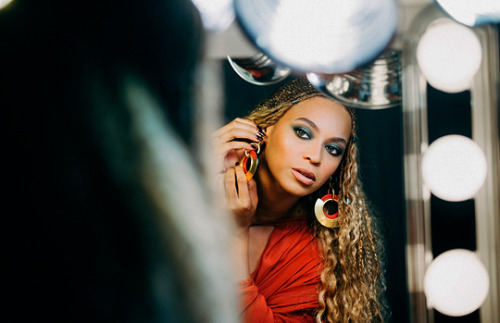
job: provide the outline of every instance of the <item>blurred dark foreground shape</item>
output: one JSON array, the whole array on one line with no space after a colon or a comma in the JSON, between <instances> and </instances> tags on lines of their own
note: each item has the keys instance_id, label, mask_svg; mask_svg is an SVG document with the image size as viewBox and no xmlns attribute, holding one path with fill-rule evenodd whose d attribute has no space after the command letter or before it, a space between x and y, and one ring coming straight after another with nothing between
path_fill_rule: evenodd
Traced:
<instances>
[{"instance_id":1,"label":"blurred dark foreground shape","mask_svg":"<svg viewBox=\"0 0 500 323\"><path fill-rule=\"evenodd\" d=\"M190 1L62 1L14 0L0 15L0 110L2 114L3 185L2 236L4 240L2 290L3 305L2 318L10 322L48 321L53 322L235 322L233 297L222 239L224 230L213 216L207 194L189 148L192 144L193 78L202 50L203 35L200 19Z\"/></svg>"}]
</instances>

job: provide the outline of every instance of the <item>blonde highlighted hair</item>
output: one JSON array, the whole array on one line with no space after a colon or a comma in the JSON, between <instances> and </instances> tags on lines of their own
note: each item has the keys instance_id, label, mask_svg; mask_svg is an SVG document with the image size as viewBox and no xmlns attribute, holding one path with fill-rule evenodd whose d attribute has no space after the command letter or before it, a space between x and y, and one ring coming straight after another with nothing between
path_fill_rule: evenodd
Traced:
<instances>
[{"instance_id":1,"label":"blonde highlighted hair","mask_svg":"<svg viewBox=\"0 0 500 323\"><path fill-rule=\"evenodd\" d=\"M355 118L353 109L343 104L351 115L352 125L351 137L343 159L335 174L337 181L339 200L339 210L340 226L334 229L326 228L316 221L311 221L311 227L316 237L325 261L321 275L321 283L318 296L319 302L316 317L316 322L372 322L383 321L384 306L381 300L384 287L384 283L380 273L380 262L377 254L378 244L374 226L374 220L370 214L358 174ZM260 103L247 117L262 128L276 124L281 117L295 104L313 97L328 97L315 89L306 79L298 78L278 89L267 99ZM311 196L303 200L311 202L318 196ZM314 217L312 206L307 209L311 210L310 218Z\"/></svg>"}]
</instances>

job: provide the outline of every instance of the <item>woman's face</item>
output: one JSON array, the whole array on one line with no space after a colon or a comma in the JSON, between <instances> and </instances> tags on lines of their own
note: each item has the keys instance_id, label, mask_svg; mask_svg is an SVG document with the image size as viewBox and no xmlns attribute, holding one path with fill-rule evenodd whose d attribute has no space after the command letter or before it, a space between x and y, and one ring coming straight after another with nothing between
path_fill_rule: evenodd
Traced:
<instances>
[{"instance_id":1,"label":"woman's face","mask_svg":"<svg viewBox=\"0 0 500 323\"><path fill-rule=\"evenodd\" d=\"M345 153L351 130L351 118L349 113L341 104L322 97L314 97L298 103L288 110L276 124L267 128L267 140L265 150L265 158L267 166L262 171L266 172L270 183L295 196L305 196L319 189L337 169Z\"/></svg>"}]
</instances>

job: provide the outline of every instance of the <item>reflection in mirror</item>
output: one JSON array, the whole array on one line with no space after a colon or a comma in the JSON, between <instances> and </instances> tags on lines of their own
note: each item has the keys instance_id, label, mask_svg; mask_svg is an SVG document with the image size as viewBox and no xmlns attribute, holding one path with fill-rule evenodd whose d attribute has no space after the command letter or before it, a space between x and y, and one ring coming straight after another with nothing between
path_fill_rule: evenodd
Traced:
<instances>
[{"instance_id":1,"label":"reflection in mirror","mask_svg":"<svg viewBox=\"0 0 500 323\"><path fill-rule=\"evenodd\" d=\"M406 288L405 265L405 233L403 173L401 157L403 153L402 138L402 111L400 106L378 110L360 109L355 109L359 152L360 172L363 179L363 187L372 207L375 211L380 223L383 233L386 250L381 256L385 263L387 286L387 302L392 313L392 322L409 322L408 301L408 292ZM225 118L227 122L237 117L245 116L250 108L257 104L261 99L270 95L281 83L268 86L256 86L243 80L235 73L227 60L221 60L224 67Z\"/></svg>"},{"instance_id":2,"label":"reflection in mirror","mask_svg":"<svg viewBox=\"0 0 500 323\"><path fill-rule=\"evenodd\" d=\"M375 2L369 0L347 1L340 0L316 1L314 7L309 1L269 0L235 0L235 11L240 25L250 39L262 52L279 62L290 67L296 72L339 73L350 71L373 60L386 48L393 38L397 23L397 11L396 0L380 0Z\"/></svg>"},{"instance_id":3,"label":"reflection in mirror","mask_svg":"<svg viewBox=\"0 0 500 323\"><path fill-rule=\"evenodd\" d=\"M398 106L401 101L401 76L400 51L392 49L388 49L372 63L367 66L359 68L354 71L342 74L326 75L311 73L307 74L308 80L318 89L334 98L343 102L359 108L376 109L380 109Z\"/></svg>"},{"instance_id":4,"label":"reflection in mirror","mask_svg":"<svg viewBox=\"0 0 500 323\"><path fill-rule=\"evenodd\" d=\"M482 52L481 45L478 38L470 28L459 24L448 18L439 18L430 23L423 35L420 38L416 53L419 66L428 83L434 87L444 92L455 93L461 92L469 89L476 74L481 64Z\"/></svg>"},{"instance_id":5,"label":"reflection in mirror","mask_svg":"<svg viewBox=\"0 0 500 323\"><path fill-rule=\"evenodd\" d=\"M403 41L404 60L404 91L403 95L405 158L405 180L407 225L407 267L410 302L410 316L414 322L499 322L498 262L500 258L498 226L498 156L498 102L497 91L499 74L498 37L497 28L482 26L470 30L479 38L482 50L480 66L470 85L458 91L446 91L434 87L420 65L417 55L417 47L428 27L435 21L444 17L444 13L433 4L422 8L405 33ZM475 196L464 201L446 201L437 196L424 185L422 175L422 159L430 144L449 134L459 134L474 140L485 153L488 167L488 175L482 187ZM479 309L465 316L454 318L440 312L434 300L427 299L424 293L424 276L434 258L447 251L459 248L474 251L489 271L491 283L488 295ZM444 43L449 35L436 38L438 42ZM446 72L459 68L460 66L447 67Z\"/></svg>"},{"instance_id":6,"label":"reflection in mirror","mask_svg":"<svg viewBox=\"0 0 500 323\"><path fill-rule=\"evenodd\" d=\"M291 69L276 63L264 54L260 53L251 57L245 58L232 58L227 56L228 61L235 72L243 79L251 84L260 85L269 85L277 83L283 80L289 76L291 72Z\"/></svg>"}]
</instances>

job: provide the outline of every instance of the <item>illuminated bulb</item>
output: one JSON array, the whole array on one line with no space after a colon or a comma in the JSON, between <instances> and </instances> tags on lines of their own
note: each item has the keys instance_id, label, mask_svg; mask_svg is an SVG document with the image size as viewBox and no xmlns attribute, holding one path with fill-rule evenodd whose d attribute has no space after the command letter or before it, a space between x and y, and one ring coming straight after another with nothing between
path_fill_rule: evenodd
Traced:
<instances>
[{"instance_id":1,"label":"illuminated bulb","mask_svg":"<svg viewBox=\"0 0 500 323\"><path fill-rule=\"evenodd\" d=\"M0 9L1 9L5 7L10 3L13 1L11 0L0 0Z\"/></svg>"},{"instance_id":2,"label":"illuminated bulb","mask_svg":"<svg viewBox=\"0 0 500 323\"><path fill-rule=\"evenodd\" d=\"M442 313L449 316L463 316L471 313L480 307L487 296L489 288L489 276L485 267L474 252L463 249L455 249L443 253L434 259L428 267L424 276L424 291L427 298L428 307L433 308Z\"/></svg>"},{"instance_id":3,"label":"illuminated bulb","mask_svg":"<svg viewBox=\"0 0 500 323\"><path fill-rule=\"evenodd\" d=\"M222 32L227 29L234 19L235 15L232 0L191 0L196 7L200 13L205 30L206 29L213 32Z\"/></svg>"},{"instance_id":4,"label":"illuminated bulb","mask_svg":"<svg viewBox=\"0 0 500 323\"><path fill-rule=\"evenodd\" d=\"M331 66L348 71L358 66L349 64L350 59L342 56L363 55L357 51L363 51L360 47L369 47L354 41L363 37L361 33L373 33L368 30L360 30L361 25L354 25L360 22L363 15L366 20L382 21L386 23L394 24L396 20L392 3L386 1L377 3L362 1L330 1L320 0L313 3L309 1L281 1L277 9L275 18L270 27L271 32L270 39L270 51L293 67L302 65L328 72ZM377 50L379 53L383 49L393 34L387 33L384 28L380 28L381 33L375 33L367 43L379 42ZM379 6L386 6L387 10L385 13Z\"/></svg>"},{"instance_id":5,"label":"illuminated bulb","mask_svg":"<svg viewBox=\"0 0 500 323\"><path fill-rule=\"evenodd\" d=\"M420 69L430 85L437 89L445 92L454 93L464 91L470 88L471 83L481 64L482 51L480 42L474 32L467 27L456 23L449 19L445 18L441 18L430 24L420 40L417 49L417 59Z\"/></svg>"},{"instance_id":6,"label":"illuminated bulb","mask_svg":"<svg viewBox=\"0 0 500 323\"><path fill-rule=\"evenodd\" d=\"M269 57L284 65L292 68L296 71L333 74L350 71L373 60L385 49L392 39L397 26L397 4L395 0L359 0L355 1L335 0L234 0L236 12L240 24L252 41Z\"/></svg>"},{"instance_id":7,"label":"illuminated bulb","mask_svg":"<svg viewBox=\"0 0 500 323\"><path fill-rule=\"evenodd\" d=\"M500 1L496 0L437 0L440 6L453 18L459 22L471 26L489 23L496 23L500 22Z\"/></svg>"},{"instance_id":8,"label":"illuminated bulb","mask_svg":"<svg viewBox=\"0 0 500 323\"><path fill-rule=\"evenodd\" d=\"M436 196L444 200L451 201L462 201L473 197L483 184L487 173L487 164L485 155L479 146L469 138L458 135L449 135L440 138L433 142L425 153L422 159L422 174L424 182L431 192Z\"/></svg>"}]
</instances>

